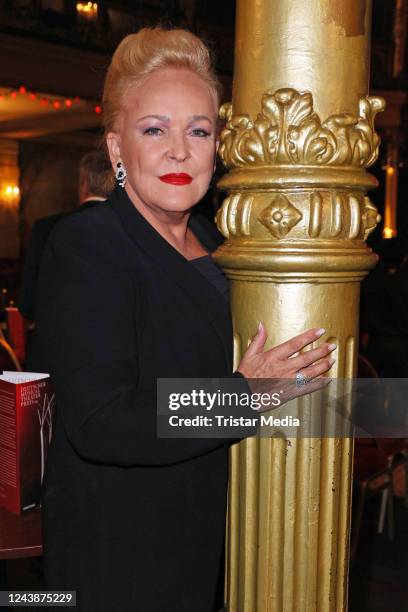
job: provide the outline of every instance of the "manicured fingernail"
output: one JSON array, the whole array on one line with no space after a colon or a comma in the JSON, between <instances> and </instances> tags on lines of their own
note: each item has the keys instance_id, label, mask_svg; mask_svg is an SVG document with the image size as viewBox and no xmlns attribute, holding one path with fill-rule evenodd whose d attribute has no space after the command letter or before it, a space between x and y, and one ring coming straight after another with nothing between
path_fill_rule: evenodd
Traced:
<instances>
[{"instance_id":1,"label":"manicured fingernail","mask_svg":"<svg viewBox=\"0 0 408 612\"><path fill-rule=\"evenodd\" d=\"M323 328L319 328L321 329L318 329L315 333L317 337L319 337L325 333L327 331Z\"/></svg>"},{"instance_id":2,"label":"manicured fingernail","mask_svg":"<svg viewBox=\"0 0 408 612\"><path fill-rule=\"evenodd\" d=\"M328 345L328 350L331 351L335 349L336 347L337 349L337 344L333 343Z\"/></svg>"},{"instance_id":3,"label":"manicured fingernail","mask_svg":"<svg viewBox=\"0 0 408 612\"><path fill-rule=\"evenodd\" d=\"M330 358L329 361L330 365L333 365L335 363L336 359L332 358Z\"/></svg>"},{"instance_id":4,"label":"manicured fingernail","mask_svg":"<svg viewBox=\"0 0 408 612\"><path fill-rule=\"evenodd\" d=\"M258 326L258 333L262 331L263 327L263 325L261 321L259 321Z\"/></svg>"}]
</instances>

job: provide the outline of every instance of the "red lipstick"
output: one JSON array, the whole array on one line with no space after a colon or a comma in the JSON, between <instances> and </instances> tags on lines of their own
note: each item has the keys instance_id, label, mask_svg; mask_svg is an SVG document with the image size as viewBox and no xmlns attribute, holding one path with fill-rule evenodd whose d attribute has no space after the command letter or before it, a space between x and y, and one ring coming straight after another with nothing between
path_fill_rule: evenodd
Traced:
<instances>
[{"instance_id":1,"label":"red lipstick","mask_svg":"<svg viewBox=\"0 0 408 612\"><path fill-rule=\"evenodd\" d=\"M158 177L161 181L167 183L175 185L184 185L192 183L192 177L185 173L170 173Z\"/></svg>"}]
</instances>

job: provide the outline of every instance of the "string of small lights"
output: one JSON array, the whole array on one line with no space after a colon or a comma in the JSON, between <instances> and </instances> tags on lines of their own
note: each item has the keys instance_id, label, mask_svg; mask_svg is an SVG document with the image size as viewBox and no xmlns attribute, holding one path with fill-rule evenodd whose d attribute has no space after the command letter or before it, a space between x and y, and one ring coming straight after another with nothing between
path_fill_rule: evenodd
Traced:
<instances>
[{"instance_id":1,"label":"string of small lights","mask_svg":"<svg viewBox=\"0 0 408 612\"><path fill-rule=\"evenodd\" d=\"M57 98L48 96L30 91L25 86L21 86L17 89L12 89L0 92L0 106L2 101L9 100L16 100L23 95L27 99L44 107L48 107L57 110L74 107L79 105L91 108L97 114L99 114L103 111L100 105L90 101L81 98L77 96L57 99Z\"/></svg>"}]
</instances>

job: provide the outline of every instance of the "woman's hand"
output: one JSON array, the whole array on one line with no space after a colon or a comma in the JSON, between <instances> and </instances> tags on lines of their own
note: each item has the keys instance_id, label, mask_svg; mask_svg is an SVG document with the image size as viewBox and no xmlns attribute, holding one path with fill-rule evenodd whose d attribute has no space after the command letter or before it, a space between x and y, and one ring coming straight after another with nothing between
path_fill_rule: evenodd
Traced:
<instances>
[{"instance_id":1,"label":"woman's hand","mask_svg":"<svg viewBox=\"0 0 408 612\"><path fill-rule=\"evenodd\" d=\"M240 362L237 369L248 381L250 388L254 392L279 390L283 403L289 400L324 387L332 379L320 376L328 371L336 360L329 355L335 349L337 345L325 343L317 348L299 353L305 347L315 341L325 333L325 329L310 329L271 349L265 351L264 347L267 337L267 333L263 325L259 323L258 330Z\"/></svg>"}]
</instances>

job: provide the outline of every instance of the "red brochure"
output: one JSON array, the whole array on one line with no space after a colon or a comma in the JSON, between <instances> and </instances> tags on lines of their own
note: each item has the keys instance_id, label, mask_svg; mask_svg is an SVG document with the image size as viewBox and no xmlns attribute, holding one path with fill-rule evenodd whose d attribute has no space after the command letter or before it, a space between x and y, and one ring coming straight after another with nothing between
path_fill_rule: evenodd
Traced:
<instances>
[{"instance_id":1,"label":"red brochure","mask_svg":"<svg viewBox=\"0 0 408 612\"><path fill-rule=\"evenodd\" d=\"M52 434L52 420L55 398L51 385L49 374L24 372L4 372L0 377L0 505L17 514L34 507L40 503L41 487L47 453Z\"/></svg>"}]
</instances>

